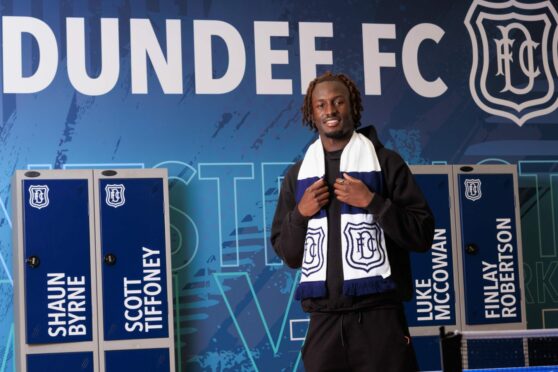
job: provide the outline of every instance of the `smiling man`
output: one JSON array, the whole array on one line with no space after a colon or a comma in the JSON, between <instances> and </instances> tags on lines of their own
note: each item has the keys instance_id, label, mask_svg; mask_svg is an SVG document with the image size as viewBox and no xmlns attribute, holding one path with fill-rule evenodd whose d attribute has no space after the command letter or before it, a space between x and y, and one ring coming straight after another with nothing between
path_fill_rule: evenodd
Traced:
<instances>
[{"instance_id":1,"label":"smiling man","mask_svg":"<svg viewBox=\"0 0 558 372\"><path fill-rule=\"evenodd\" d=\"M402 301L412 298L412 290L409 251L426 251L431 247L434 229L433 216L407 165L398 154L383 147L377 138L375 129L369 126L358 132L362 108L360 93L355 84L344 74L333 74L328 72L310 82L302 107L303 123L318 132L318 139L307 149L304 159L290 168L283 182L273 223L271 239L276 252L290 268L301 268L301 279L296 292L304 310L310 313L310 325L302 351L305 371L417 371L416 360L403 310Z\"/></svg>"}]
</instances>

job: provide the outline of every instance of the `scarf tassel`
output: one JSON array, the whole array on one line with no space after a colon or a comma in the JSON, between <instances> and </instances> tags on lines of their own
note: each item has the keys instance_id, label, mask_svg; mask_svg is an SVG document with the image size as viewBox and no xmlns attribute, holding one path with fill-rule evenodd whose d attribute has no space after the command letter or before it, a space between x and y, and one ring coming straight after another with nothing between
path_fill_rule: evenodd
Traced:
<instances>
[{"instance_id":1,"label":"scarf tassel","mask_svg":"<svg viewBox=\"0 0 558 372\"><path fill-rule=\"evenodd\" d=\"M326 296L326 285L325 281L315 281L313 282L301 282L298 286L295 293L295 299L299 301L306 298L318 298Z\"/></svg>"}]
</instances>

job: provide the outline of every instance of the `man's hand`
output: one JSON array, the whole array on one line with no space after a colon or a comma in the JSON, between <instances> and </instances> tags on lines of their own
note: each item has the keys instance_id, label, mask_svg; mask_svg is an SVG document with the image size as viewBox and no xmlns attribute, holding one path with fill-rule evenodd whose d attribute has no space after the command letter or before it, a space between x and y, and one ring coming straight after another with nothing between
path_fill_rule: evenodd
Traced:
<instances>
[{"instance_id":1,"label":"man's hand","mask_svg":"<svg viewBox=\"0 0 558 372\"><path fill-rule=\"evenodd\" d=\"M338 200L354 207L365 208L369 205L375 195L361 180L354 178L343 172L343 178L337 178L334 187L334 192Z\"/></svg>"},{"instance_id":2,"label":"man's hand","mask_svg":"<svg viewBox=\"0 0 558 372\"><path fill-rule=\"evenodd\" d=\"M328 188L323 178L321 178L308 187L305 191L297 207L301 215L305 217L310 217L314 215L324 206L328 203L329 197L329 193Z\"/></svg>"}]
</instances>

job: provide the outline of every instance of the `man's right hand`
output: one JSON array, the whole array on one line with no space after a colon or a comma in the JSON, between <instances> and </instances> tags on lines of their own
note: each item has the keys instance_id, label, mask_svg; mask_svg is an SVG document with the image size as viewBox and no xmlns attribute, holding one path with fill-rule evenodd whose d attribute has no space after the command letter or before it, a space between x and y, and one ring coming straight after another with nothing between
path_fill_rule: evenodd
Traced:
<instances>
[{"instance_id":1,"label":"man's right hand","mask_svg":"<svg viewBox=\"0 0 558 372\"><path fill-rule=\"evenodd\" d=\"M305 191L297 207L300 214L305 217L310 217L318 213L320 209L328 203L329 198L329 194L328 187L323 178L321 178L308 187Z\"/></svg>"}]
</instances>

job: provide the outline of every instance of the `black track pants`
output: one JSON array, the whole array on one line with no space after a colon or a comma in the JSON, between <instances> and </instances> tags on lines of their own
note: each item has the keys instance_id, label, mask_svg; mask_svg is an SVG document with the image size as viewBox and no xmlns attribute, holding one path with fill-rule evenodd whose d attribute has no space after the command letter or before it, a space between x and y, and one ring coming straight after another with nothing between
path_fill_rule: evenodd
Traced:
<instances>
[{"instance_id":1,"label":"black track pants","mask_svg":"<svg viewBox=\"0 0 558 372\"><path fill-rule=\"evenodd\" d=\"M304 365L306 372L323 371L401 372L417 371L416 359L409 335L403 310L399 308L378 309L340 313L312 313L310 319L310 325L302 351Z\"/></svg>"}]
</instances>

